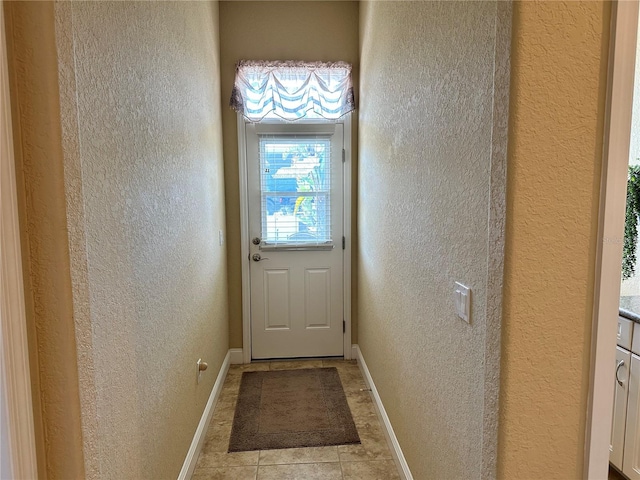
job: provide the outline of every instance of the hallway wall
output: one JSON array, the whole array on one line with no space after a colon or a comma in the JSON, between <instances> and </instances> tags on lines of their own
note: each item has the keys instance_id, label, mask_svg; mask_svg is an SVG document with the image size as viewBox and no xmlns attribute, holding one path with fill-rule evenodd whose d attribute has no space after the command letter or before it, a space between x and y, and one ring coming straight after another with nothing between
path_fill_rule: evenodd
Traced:
<instances>
[{"instance_id":1,"label":"hallway wall","mask_svg":"<svg viewBox=\"0 0 640 480\"><path fill-rule=\"evenodd\" d=\"M242 311L240 218L238 161L237 118L236 112L227 107L231 95L237 62L242 59L258 60L346 61L353 64L354 89L357 103L359 62L358 45L358 1L220 1L220 3L221 61L221 77L223 112L223 126L228 244L230 342L231 348L242 348ZM352 212L353 224L352 238L357 238L356 221L357 202L355 198L357 186L357 122L355 117L352 122L353 142L353 176L354 180ZM352 342L357 343L357 303L354 296L352 303ZM357 244L352 241L353 254L352 269L356 271ZM357 279L354 274L353 279L354 293Z\"/></svg>"},{"instance_id":2,"label":"hallway wall","mask_svg":"<svg viewBox=\"0 0 640 480\"><path fill-rule=\"evenodd\" d=\"M35 31L13 36L13 67L21 150L18 163L23 176L25 237L29 245L28 274L35 306L32 310L40 366L41 394L46 410L44 433L49 478L58 478L176 478L228 348L228 331L225 247L218 244L218 230L225 230L219 73L218 4L212 2L11 2L11 8L29 24L28 14L37 14L50 38L41 45ZM196 362L200 357L210 365L200 384L196 384ZM64 368L76 367L66 384ZM36 52L43 45L49 49L46 57ZM47 199L40 191L53 192ZM76 421L67 426L64 418Z\"/></svg>"},{"instance_id":3,"label":"hallway wall","mask_svg":"<svg viewBox=\"0 0 640 480\"><path fill-rule=\"evenodd\" d=\"M483 121L468 126L464 119L482 120L489 112L486 103L468 104L486 89L485 76L491 30L485 4L450 2L436 5L371 1L361 4L360 217L360 279L359 342L415 478L478 478L482 366L484 286L480 268L486 260L487 146L477 141L487 135ZM498 459L498 479L555 479L582 478L589 371L594 272L611 3L605 2L537 2L514 2L513 21L501 371L487 372L501 378ZM461 324L452 313L451 286L454 279L466 280L474 289L472 326ZM452 40L455 31L468 45ZM410 89L411 80L420 83L420 90ZM447 55L457 55L458 64Z\"/></svg>"},{"instance_id":4,"label":"hallway wall","mask_svg":"<svg viewBox=\"0 0 640 480\"><path fill-rule=\"evenodd\" d=\"M539 478L556 479L583 478L584 447L590 367L591 333L594 293L594 270L596 250L611 11L611 2L538 2L516 2L514 9L507 218L501 397L499 478Z\"/></svg>"},{"instance_id":5,"label":"hallway wall","mask_svg":"<svg viewBox=\"0 0 640 480\"><path fill-rule=\"evenodd\" d=\"M39 478L83 478L84 470L77 356L70 269L69 242L67 231L65 187L58 88L57 58L53 2L3 2L5 13L16 170L27 325L33 398L34 421Z\"/></svg>"},{"instance_id":6,"label":"hallway wall","mask_svg":"<svg viewBox=\"0 0 640 480\"><path fill-rule=\"evenodd\" d=\"M490 267L490 203L492 199L493 106L494 59L497 41L508 44L508 36L496 37L498 9L495 2L370 2L361 3L361 77L359 209L359 343L415 479L491 478L491 462L483 466L483 451L495 444L497 409L489 407L489 431L483 429L485 394L497 395L497 371L485 372L485 345L488 323L496 321L496 311L490 319L487 314L496 300L489 283L501 280L501 254ZM472 318L471 325L456 317L453 300L454 280L472 287ZM505 204L496 196L498 208ZM500 224L502 215L491 220ZM496 141L505 138L497 132Z\"/></svg>"}]
</instances>

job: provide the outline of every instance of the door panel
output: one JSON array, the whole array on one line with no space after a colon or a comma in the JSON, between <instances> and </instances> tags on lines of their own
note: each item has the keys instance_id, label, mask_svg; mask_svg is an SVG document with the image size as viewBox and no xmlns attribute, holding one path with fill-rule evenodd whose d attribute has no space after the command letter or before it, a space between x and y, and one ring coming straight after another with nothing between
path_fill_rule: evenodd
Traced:
<instances>
[{"instance_id":1,"label":"door panel","mask_svg":"<svg viewBox=\"0 0 640 480\"><path fill-rule=\"evenodd\" d=\"M250 248L252 359L284 358L343 355L343 258L342 241L343 229L343 124L310 125L306 124L261 125L247 124L247 180L249 204L249 233L252 240Z\"/></svg>"},{"instance_id":2,"label":"door panel","mask_svg":"<svg viewBox=\"0 0 640 480\"><path fill-rule=\"evenodd\" d=\"M316 269L307 268L305 271L305 316L307 328L330 328L331 322L331 288L330 269L326 268L321 269L315 268Z\"/></svg>"},{"instance_id":3,"label":"door panel","mask_svg":"<svg viewBox=\"0 0 640 480\"><path fill-rule=\"evenodd\" d=\"M288 269L265 269L263 272L264 284L264 302L265 330L280 329L290 329L290 294L290 277Z\"/></svg>"}]
</instances>

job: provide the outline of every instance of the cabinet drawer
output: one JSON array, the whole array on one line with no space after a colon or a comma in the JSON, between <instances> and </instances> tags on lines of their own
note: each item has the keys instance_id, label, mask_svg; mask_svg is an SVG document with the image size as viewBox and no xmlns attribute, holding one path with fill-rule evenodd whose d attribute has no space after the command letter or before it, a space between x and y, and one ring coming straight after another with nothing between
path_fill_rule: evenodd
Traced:
<instances>
[{"instance_id":1,"label":"cabinet drawer","mask_svg":"<svg viewBox=\"0 0 640 480\"><path fill-rule=\"evenodd\" d=\"M617 341L617 345L627 349L631 351L632 343L633 323L631 320L618 316ZM640 336L637 341L637 345L640 350Z\"/></svg>"}]
</instances>

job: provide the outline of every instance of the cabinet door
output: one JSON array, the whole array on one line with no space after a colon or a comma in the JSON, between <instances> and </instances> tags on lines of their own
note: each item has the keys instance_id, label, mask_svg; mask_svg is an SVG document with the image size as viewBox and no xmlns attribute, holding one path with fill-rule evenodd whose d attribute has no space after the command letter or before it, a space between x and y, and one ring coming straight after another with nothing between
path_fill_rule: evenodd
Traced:
<instances>
[{"instance_id":1,"label":"cabinet door","mask_svg":"<svg viewBox=\"0 0 640 480\"><path fill-rule=\"evenodd\" d=\"M610 462L620 470L623 470L623 455L625 436L625 425L627 418L627 403L629 384L629 377L631 358L631 353L617 346L615 362L614 394L613 413L613 418L610 441Z\"/></svg>"},{"instance_id":2,"label":"cabinet door","mask_svg":"<svg viewBox=\"0 0 640 480\"><path fill-rule=\"evenodd\" d=\"M631 363L629 385L629 391L626 426L623 467L622 471L630 480L640 480L640 357L636 355L631 355Z\"/></svg>"},{"instance_id":3,"label":"cabinet door","mask_svg":"<svg viewBox=\"0 0 640 480\"><path fill-rule=\"evenodd\" d=\"M630 320L620 316L618 318L617 341L617 345L622 347L628 350L633 350L632 345L633 341L631 340L635 337L633 327L634 322ZM640 329L635 329L639 331Z\"/></svg>"}]
</instances>

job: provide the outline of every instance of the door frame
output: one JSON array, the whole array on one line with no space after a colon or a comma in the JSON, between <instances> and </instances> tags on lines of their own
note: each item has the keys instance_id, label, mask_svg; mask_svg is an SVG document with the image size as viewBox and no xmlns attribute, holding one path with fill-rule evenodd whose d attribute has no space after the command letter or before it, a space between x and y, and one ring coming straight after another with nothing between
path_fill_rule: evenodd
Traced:
<instances>
[{"instance_id":1,"label":"door frame","mask_svg":"<svg viewBox=\"0 0 640 480\"><path fill-rule=\"evenodd\" d=\"M14 478L37 478L37 467L28 346L18 212L15 164L13 146L6 37L5 33L4 10L0 1L0 190L1 194L0 237L0 280L1 286L0 305L1 309L0 322L0 406L5 409L7 423L0 421L0 441L8 441L9 468Z\"/></svg>"},{"instance_id":2,"label":"door frame","mask_svg":"<svg viewBox=\"0 0 640 480\"><path fill-rule=\"evenodd\" d=\"M251 363L252 340L251 335L251 300L249 246L250 239L249 230L247 168L245 119L241 114L237 114L239 177L240 211L242 299L243 363ZM343 175L343 235L345 239L345 248L343 252L343 318L345 322L345 332L343 338L344 359L350 360L352 355L351 336L351 296L352 208L352 135L351 114L347 114L342 120L333 123L342 123L344 127L344 141L345 157ZM322 123L312 120L299 123Z\"/></svg>"},{"instance_id":3,"label":"door frame","mask_svg":"<svg viewBox=\"0 0 640 480\"><path fill-rule=\"evenodd\" d=\"M586 421L584 459L584 477L593 480L607 478L613 403L613 384L617 321L619 305L621 266L624 224L627 175L630 142L638 19L638 1L616 1L612 6L607 99L605 118L603 155L596 260L591 345L591 362L589 394Z\"/></svg>"}]
</instances>

